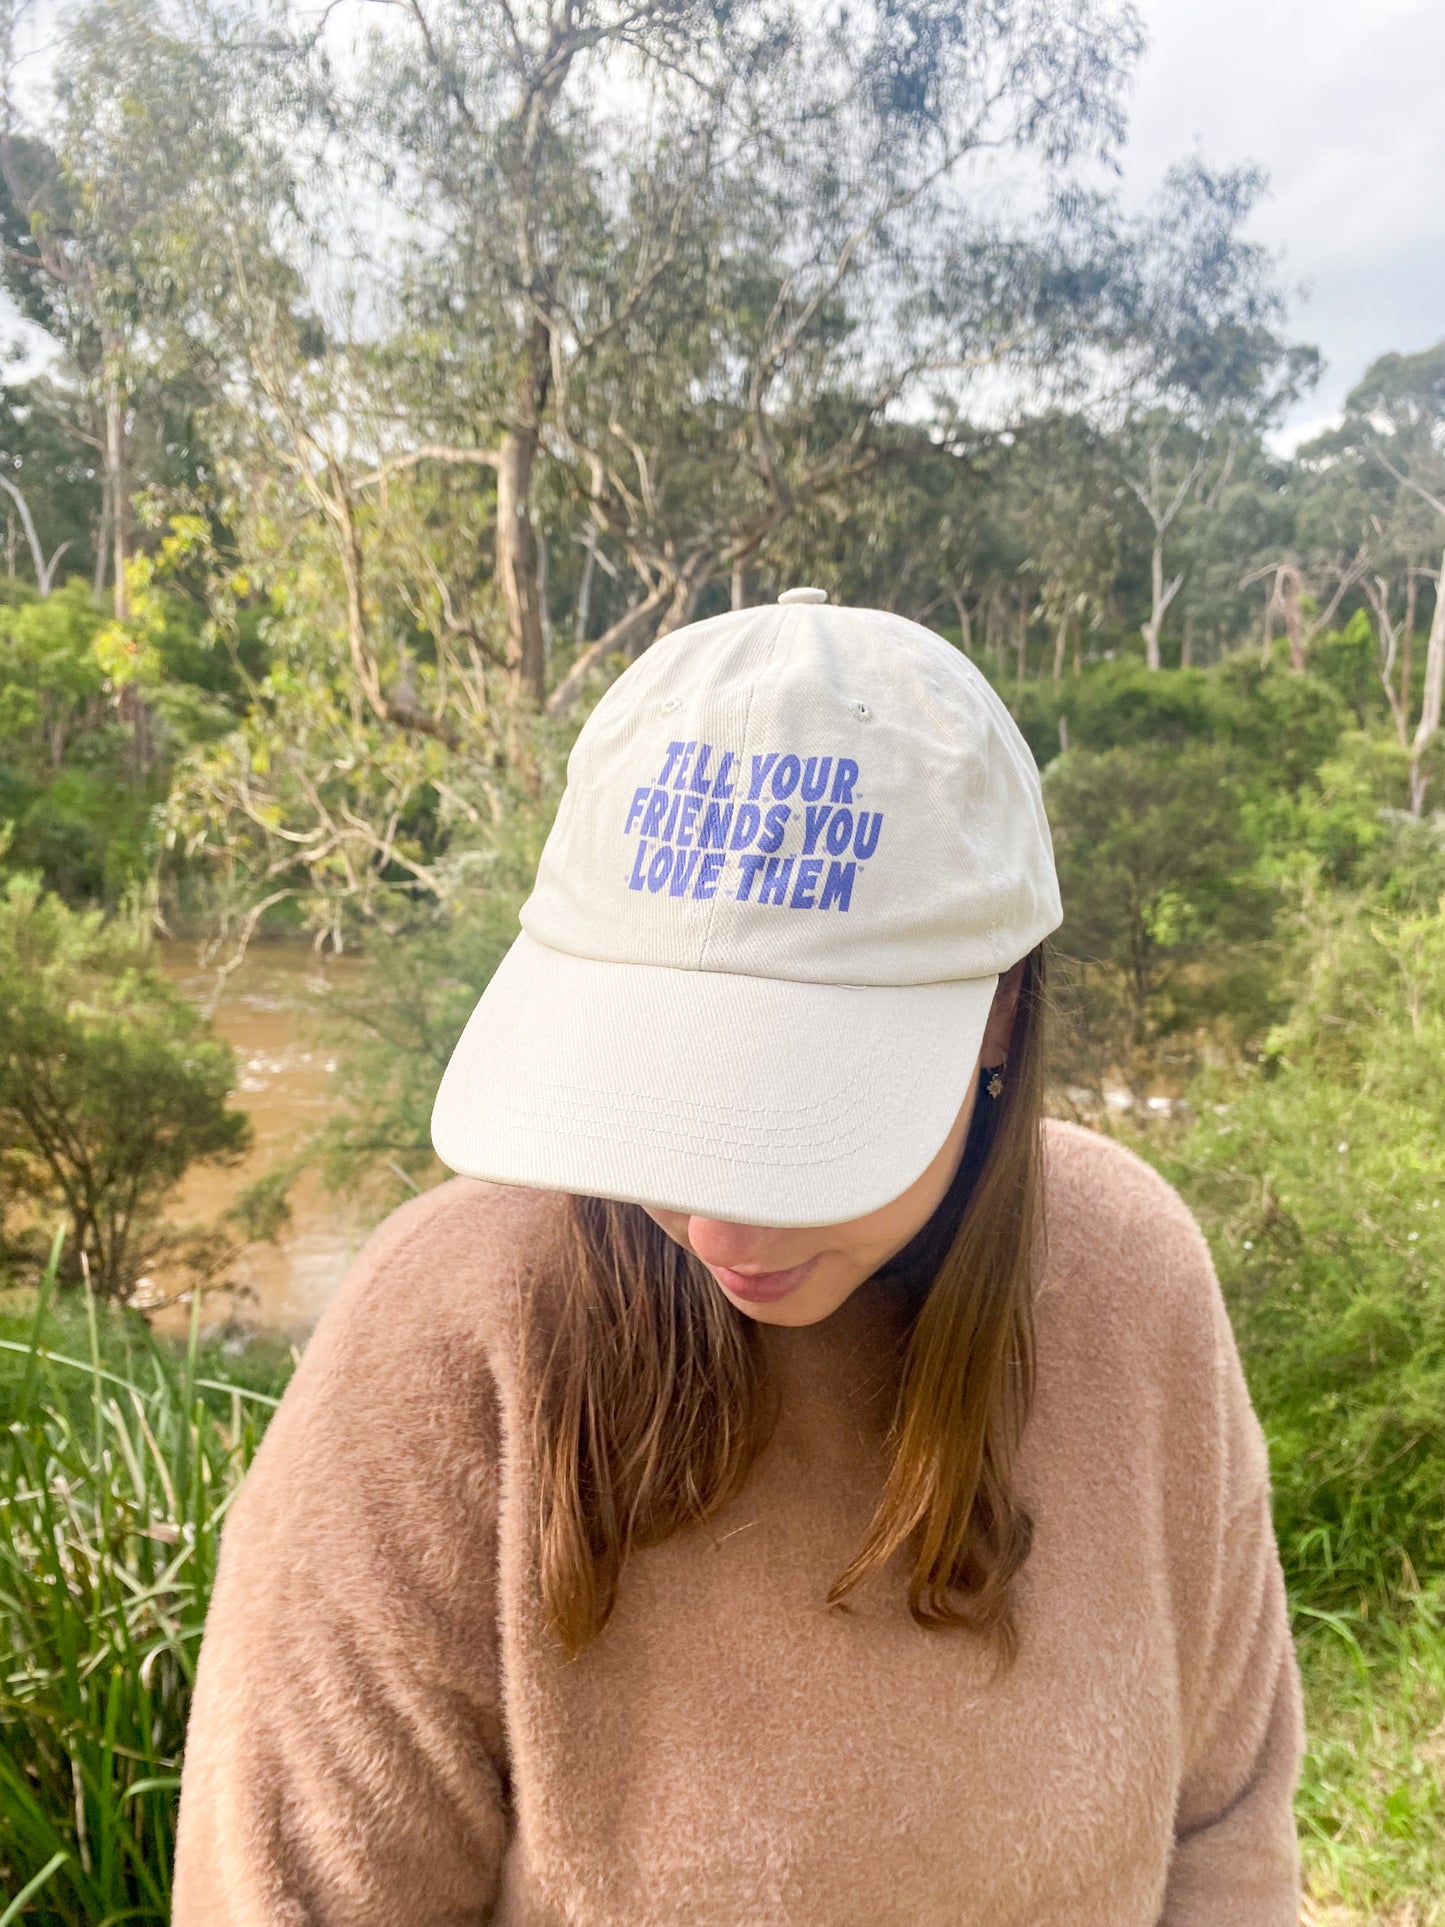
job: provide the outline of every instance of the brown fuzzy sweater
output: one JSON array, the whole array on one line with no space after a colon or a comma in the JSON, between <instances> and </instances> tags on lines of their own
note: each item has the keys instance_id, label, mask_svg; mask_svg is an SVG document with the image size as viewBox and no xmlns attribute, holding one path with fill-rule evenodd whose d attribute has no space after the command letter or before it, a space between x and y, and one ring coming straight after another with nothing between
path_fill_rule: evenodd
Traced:
<instances>
[{"instance_id":1,"label":"brown fuzzy sweater","mask_svg":"<svg viewBox=\"0 0 1445 1927\"><path fill-rule=\"evenodd\" d=\"M378 1231L320 1323L226 1524L221 1569L201 1656L181 1794L174 1927L1226 1927L1296 1927L1300 1877L1291 1808L1302 1743L1300 1695L1270 1514L1267 1457L1204 1241L1178 1196L1128 1152L1080 1128L1048 1126L1046 1252L1037 1294L1038 1390L1017 1473L1036 1538L1019 1580L1020 1657L995 1684L970 1634L916 1626L905 1609L902 1561L829 1612L823 1596L861 1543L879 1490L887 1406L875 1376L892 1308L877 1280L812 1328L765 1328L784 1397L778 1432L726 1511L630 1562L612 1623L574 1663L552 1644L539 1607L516 1305L544 1276L564 1201L457 1179L403 1208Z\"/></svg>"}]
</instances>

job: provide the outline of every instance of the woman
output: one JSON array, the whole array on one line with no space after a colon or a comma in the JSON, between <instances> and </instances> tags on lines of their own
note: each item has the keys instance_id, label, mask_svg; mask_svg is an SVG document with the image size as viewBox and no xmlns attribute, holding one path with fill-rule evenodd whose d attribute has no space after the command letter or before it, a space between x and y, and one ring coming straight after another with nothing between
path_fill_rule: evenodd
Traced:
<instances>
[{"instance_id":1,"label":"woman","mask_svg":"<svg viewBox=\"0 0 1445 1927\"><path fill-rule=\"evenodd\" d=\"M461 1178L407 1205L381 1228L321 1322L231 1514L198 1676L182 1792L174 1922L185 1927L1123 1927L1294 1927L1300 1892L1291 1806L1303 1735L1262 1440L1203 1239L1175 1193L1124 1150L1080 1129L1041 1123L1041 943L1061 917L1036 769L1010 717L971 663L921 627L795 589L775 608L730 614L669 636L619 679L582 730L521 934L478 1005L437 1096L434 1141Z\"/></svg>"}]
</instances>

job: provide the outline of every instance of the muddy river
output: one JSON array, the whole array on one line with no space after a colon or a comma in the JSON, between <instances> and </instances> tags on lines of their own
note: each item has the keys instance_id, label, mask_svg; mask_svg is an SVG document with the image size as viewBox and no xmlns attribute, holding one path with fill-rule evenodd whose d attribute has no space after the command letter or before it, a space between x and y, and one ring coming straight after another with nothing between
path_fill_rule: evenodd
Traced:
<instances>
[{"instance_id":1,"label":"muddy river","mask_svg":"<svg viewBox=\"0 0 1445 1927\"><path fill-rule=\"evenodd\" d=\"M244 1162L234 1167L194 1166L167 1205L167 1215L178 1224L213 1222L245 1187L295 1153L327 1117L336 1065L315 1035L308 1011L308 980L335 981L358 967L348 958L319 962L307 947L255 946L225 985L212 1015L215 1030L236 1049L239 1090L235 1101L251 1116L254 1146ZM360 1209L326 1193L314 1172L306 1171L291 1189L292 1218L277 1242L251 1245L226 1274L242 1289L237 1293L207 1293L202 1313L207 1326L230 1317L303 1336L311 1329L370 1226ZM163 966L170 979L204 1004L214 992L215 977L199 969L191 946L163 945ZM152 1315L158 1327L183 1330L189 1307L179 1303ZM174 1280L159 1280L155 1291L173 1288Z\"/></svg>"}]
</instances>

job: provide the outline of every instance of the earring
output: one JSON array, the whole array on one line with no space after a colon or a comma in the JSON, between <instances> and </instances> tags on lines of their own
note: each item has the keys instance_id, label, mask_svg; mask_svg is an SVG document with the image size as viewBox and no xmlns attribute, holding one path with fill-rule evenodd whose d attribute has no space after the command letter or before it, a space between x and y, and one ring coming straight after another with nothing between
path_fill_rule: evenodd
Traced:
<instances>
[{"instance_id":1,"label":"earring","mask_svg":"<svg viewBox=\"0 0 1445 1927\"><path fill-rule=\"evenodd\" d=\"M1006 1066L1000 1065L994 1069L985 1087L989 1096L996 1101L1002 1094L1004 1089L1003 1071Z\"/></svg>"}]
</instances>

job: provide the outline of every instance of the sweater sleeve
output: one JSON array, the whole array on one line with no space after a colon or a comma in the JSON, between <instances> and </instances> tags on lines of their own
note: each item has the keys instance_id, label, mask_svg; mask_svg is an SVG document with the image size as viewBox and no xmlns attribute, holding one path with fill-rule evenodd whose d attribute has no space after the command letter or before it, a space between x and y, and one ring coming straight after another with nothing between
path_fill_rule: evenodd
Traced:
<instances>
[{"instance_id":1,"label":"sweater sleeve","mask_svg":"<svg viewBox=\"0 0 1445 1927\"><path fill-rule=\"evenodd\" d=\"M1304 1743L1300 1684L1272 1515L1266 1440L1251 1403L1223 1298L1204 1241L1191 1220L1187 1236L1196 1248L1208 1358L1195 1388L1213 1410L1212 1438L1196 1454L1194 1494L1200 1510L1180 1515L1177 1536L1189 1546L1188 1563L1179 1562L1188 1600L1179 1620L1185 1713L1185 1756L1176 1812L1174 1846L1160 1927L1298 1927L1301 1875L1293 1801Z\"/></svg>"},{"instance_id":2,"label":"sweater sleeve","mask_svg":"<svg viewBox=\"0 0 1445 1927\"><path fill-rule=\"evenodd\" d=\"M173 1927L475 1927L490 1917L507 1835L506 1774L495 1618L498 1416L496 1390L475 1333L434 1303L419 1231L431 1206L421 1199L377 1233L320 1322L225 1523L218 1575L200 1653L183 1769L175 1869Z\"/></svg>"},{"instance_id":3,"label":"sweater sleeve","mask_svg":"<svg viewBox=\"0 0 1445 1927\"><path fill-rule=\"evenodd\" d=\"M1177 1809L1175 1840L1160 1927L1297 1927L1300 1904L1300 1870L1293 1801L1303 1742L1300 1682L1289 1629L1283 1581L1266 1490L1252 1498L1229 1522L1220 1597L1203 1669L1206 1688Z\"/></svg>"}]
</instances>

